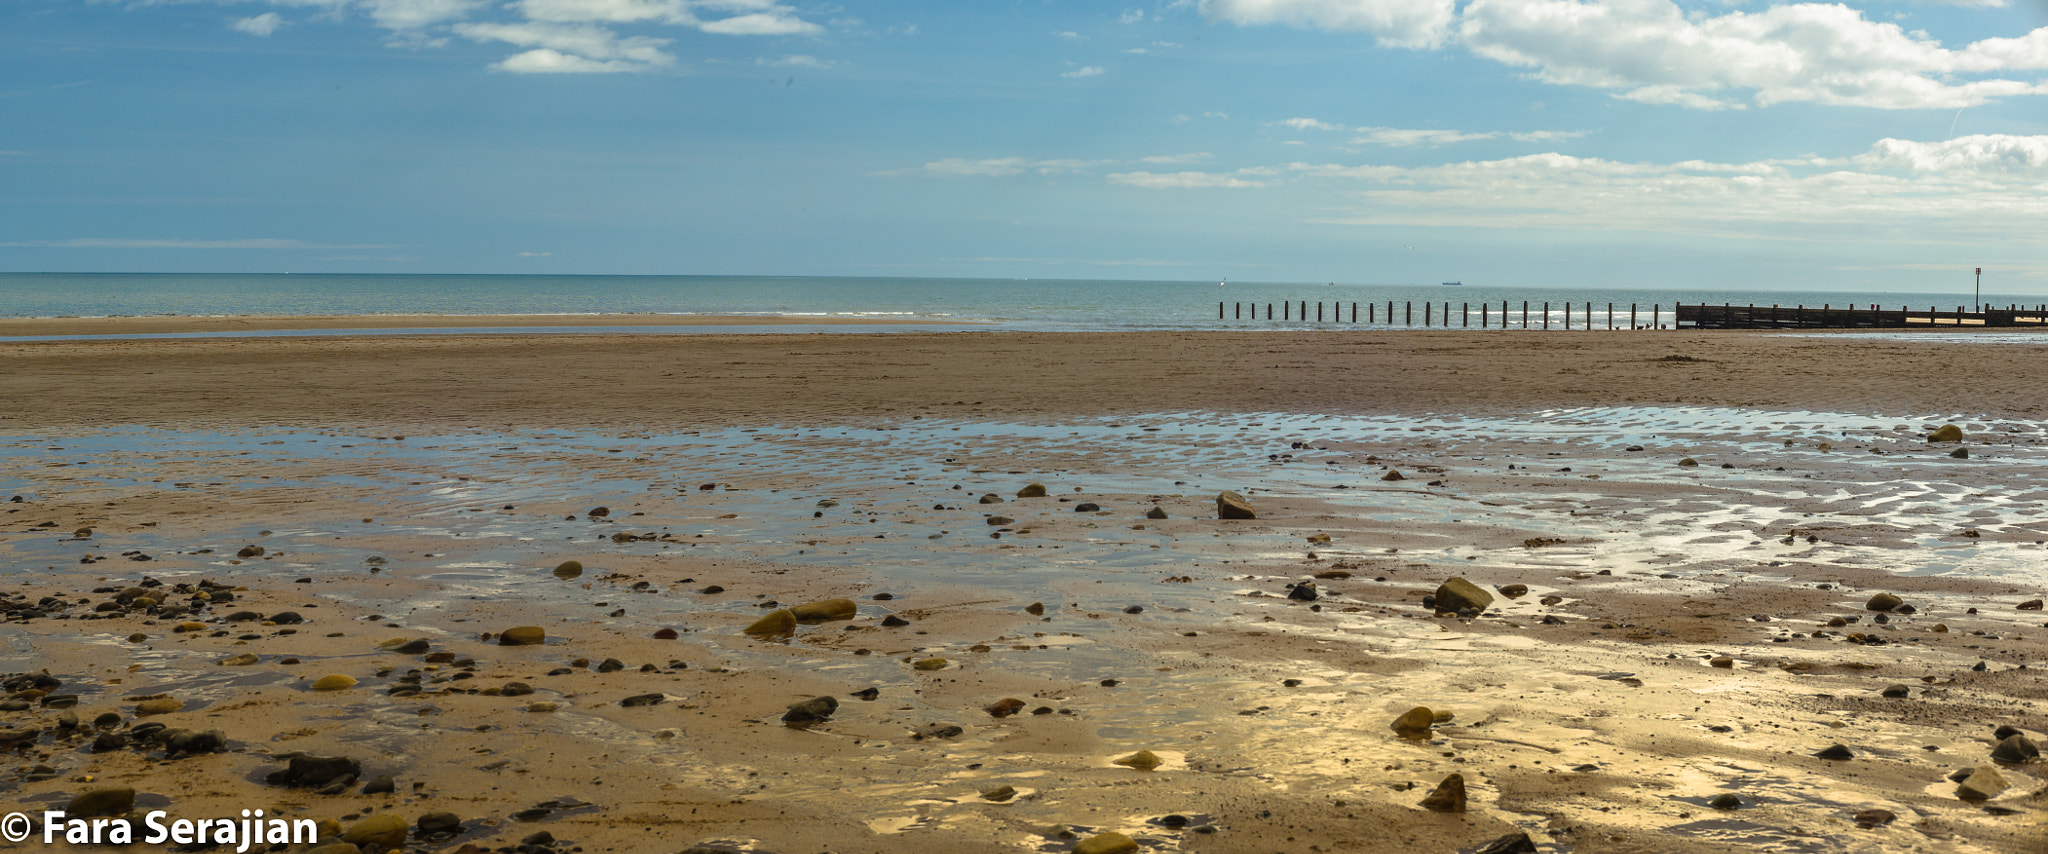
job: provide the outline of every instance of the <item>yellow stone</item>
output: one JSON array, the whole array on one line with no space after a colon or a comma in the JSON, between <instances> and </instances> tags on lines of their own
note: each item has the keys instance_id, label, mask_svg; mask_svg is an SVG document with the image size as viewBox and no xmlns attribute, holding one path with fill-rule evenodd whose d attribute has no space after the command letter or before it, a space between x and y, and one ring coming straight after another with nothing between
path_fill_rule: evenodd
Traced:
<instances>
[{"instance_id":1,"label":"yellow stone","mask_svg":"<svg viewBox=\"0 0 2048 854\"><path fill-rule=\"evenodd\" d=\"M1417 706L1399 716L1390 725L1396 732L1406 736L1428 736L1435 722L1435 714L1428 707Z\"/></svg>"},{"instance_id":2,"label":"yellow stone","mask_svg":"<svg viewBox=\"0 0 2048 854\"><path fill-rule=\"evenodd\" d=\"M545 643L546 635L544 628L534 626L522 626L508 629L500 634L498 639L499 645L536 645Z\"/></svg>"},{"instance_id":3,"label":"yellow stone","mask_svg":"<svg viewBox=\"0 0 2048 854\"><path fill-rule=\"evenodd\" d=\"M1950 423L1938 429L1928 436L1927 442L1943 443L1962 442L1964 437L1960 428Z\"/></svg>"},{"instance_id":4,"label":"yellow stone","mask_svg":"<svg viewBox=\"0 0 2048 854\"><path fill-rule=\"evenodd\" d=\"M1164 760L1149 750L1141 750L1130 755L1114 760L1113 764L1121 765L1140 770L1152 770L1164 764Z\"/></svg>"},{"instance_id":5,"label":"yellow stone","mask_svg":"<svg viewBox=\"0 0 2048 854\"><path fill-rule=\"evenodd\" d=\"M343 840L359 846L374 843L383 851L400 851L410 830L406 818L390 813L383 813L365 818L351 825L343 835Z\"/></svg>"},{"instance_id":6,"label":"yellow stone","mask_svg":"<svg viewBox=\"0 0 2048 854\"><path fill-rule=\"evenodd\" d=\"M948 666L949 662L945 658L934 657L920 660L913 663L913 668L920 671L935 671L943 669Z\"/></svg>"},{"instance_id":7,"label":"yellow stone","mask_svg":"<svg viewBox=\"0 0 2048 854\"><path fill-rule=\"evenodd\" d=\"M357 680L349 676L340 674L332 674L322 677L312 683L311 689L315 691L337 691L349 689L357 684Z\"/></svg>"},{"instance_id":8,"label":"yellow stone","mask_svg":"<svg viewBox=\"0 0 2048 854\"><path fill-rule=\"evenodd\" d=\"M834 598L796 606L789 610L796 621L806 623L852 619L857 613L857 606L852 600L844 598Z\"/></svg>"},{"instance_id":9,"label":"yellow stone","mask_svg":"<svg viewBox=\"0 0 2048 854\"><path fill-rule=\"evenodd\" d=\"M1076 844L1073 849L1074 854L1129 854L1140 849L1138 843L1129 837L1117 832L1106 832L1088 838Z\"/></svg>"},{"instance_id":10,"label":"yellow stone","mask_svg":"<svg viewBox=\"0 0 2048 854\"><path fill-rule=\"evenodd\" d=\"M138 716L172 713L182 709L183 703L175 698L164 697L140 701L137 705L135 711Z\"/></svg>"},{"instance_id":11,"label":"yellow stone","mask_svg":"<svg viewBox=\"0 0 2048 854\"><path fill-rule=\"evenodd\" d=\"M753 622L743 630L745 634L761 636L793 633L797 627L797 619L790 609L777 609Z\"/></svg>"}]
</instances>

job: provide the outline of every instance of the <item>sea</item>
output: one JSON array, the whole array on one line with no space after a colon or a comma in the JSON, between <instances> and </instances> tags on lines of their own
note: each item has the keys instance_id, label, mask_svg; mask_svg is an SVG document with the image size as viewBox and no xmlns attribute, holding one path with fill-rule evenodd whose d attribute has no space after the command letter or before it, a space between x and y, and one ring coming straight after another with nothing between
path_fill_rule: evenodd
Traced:
<instances>
[{"instance_id":1,"label":"sea","mask_svg":"<svg viewBox=\"0 0 2048 854\"><path fill-rule=\"evenodd\" d=\"M1400 328L1442 326L1448 309L1454 326L1487 324L1498 329L1504 305L1517 329L1527 302L1531 326L1542 326L1547 308L1550 327L1628 325L1632 306L1639 325L1668 319L1676 303L1957 309L1980 301L1968 287L1946 292L1858 292L1775 289L1668 289L1652 287L1529 288L1472 283L1384 284L1292 282L856 277L689 276L0 273L0 317L233 316L370 315L745 315L788 318L853 317L881 320L974 322L1004 329L1069 331L1335 328L1357 327ZM2048 294L1985 293L1981 303L1999 306L2048 304Z\"/></svg>"}]
</instances>

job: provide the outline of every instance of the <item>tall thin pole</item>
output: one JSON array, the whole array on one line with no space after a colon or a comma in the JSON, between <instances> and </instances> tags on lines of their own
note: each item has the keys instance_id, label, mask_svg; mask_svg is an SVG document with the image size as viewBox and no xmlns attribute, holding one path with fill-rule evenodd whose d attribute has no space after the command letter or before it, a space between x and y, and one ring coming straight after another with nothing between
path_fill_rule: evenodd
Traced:
<instances>
[{"instance_id":1,"label":"tall thin pole","mask_svg":"<svg viewBox=\"0 0 2048 854\"><path fill-rule=\"evenodd\" d=\"M1981 282L1982 268L1978 266L1975 270L1976 283L1975 300L1978 305L1977 310L1981 311Z\"/></svg>"}]
</instances>

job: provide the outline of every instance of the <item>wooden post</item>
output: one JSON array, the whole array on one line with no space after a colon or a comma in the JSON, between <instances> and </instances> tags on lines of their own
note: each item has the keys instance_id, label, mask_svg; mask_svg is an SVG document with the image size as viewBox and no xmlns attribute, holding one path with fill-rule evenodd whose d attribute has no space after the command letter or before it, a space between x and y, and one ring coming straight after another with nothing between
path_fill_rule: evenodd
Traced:
<instances>
[{"instance_id":1,"label":"wooden post","mask_svg":"<svg viewBox=\"0 0 2048 854\"><path fill-rule=\"evenodd\" d=\"M1631 314L1630 329L1632 330L1636 329L1638 325L1637 314L1637 303L1631 303Z\"/></svg>"},{"instance_id":2,"label":"wooden post","mask_svg":"<svg viewBox=\"0 0 2048 854\"><path fill-rule=\"evenodd\" d=\"M1269 302L1267 308L1267 320L1272 320L1272 314L1273 304Z\"/></svg>"},{"instance_id":3,"label":"wooden post","mask_svg":"<svg viewBox=\"0 0 2048 854\"><path fill-rule=\"evenodd\" d=\"M1224 303L1225 302L1219 301L1219 319L1224 319L1225 316Z\"/></svg>"},{"instance_id":4,"label":"wooden post","mask_svg":"<svg viewBox=\"0 0 2048 854\"><path fill-rule=\"evenodd\" d=\"M1425 328L1429 327L1431 324L1431 317L1433 302L1425 302Z\"/></svg>"},{"instance_id":5,"label":"wooden post","mask_svg":"<svg viewBox=\"0 0 2048 854\"><path fill-rule=\"evenodd\" d=\"M1324 318L1324 307L1322 301L1318 301L1317 305L1318 313L1317 322L1322 322Z\"/></svg>"},{"instance_id":6,"label":"wooden post","mask_svg":"<svg viewBox=\"0 0 2048 854\"><path fill-rule=\"evenodd\" d=\"M1358 305L1356 301L1351 302L1351 321L1354 325L1358 322L1357 313L1357 309Z\"/></svg>"},{"instance_id":7,"label":"wooden post","mask_svg":"<svg viewBox=\"0 0 2048 854\"><path fill-rule=\"evenodd\" d=\"M1660 313L1660 308L1661 304L1653 304L1653 321L1652 328L1661 328ZM1675 304L1674 312L1676 316L1677 309Z\"/></svg>"},{"instance_id":8,"label":"wooden post","mask_svg":"<svg viewBox=\"0 0 2048 854\"><path fill-rule=\"evenodd\" d=\"M1461 303L1461 328L1469 328L1469 302Z\"/></svg>"},{"instance_id":9,"label":"wooden post","mask_svg":"<svg viewBox=\"0 0 2048 854\"><path fill-rule=\"evenodd\" d=\"M1550 319L1549 302L1543 301L1542 328L1548 330L1550 323Z\"/></svg>"},{"instance_id":10,"label":"wooden post","mask_svg":"<svg viewBox=\"0 0 2048 854\"><path fill-rule=\"evenodd\" d=\"M1367 322L1373 324L1377 324L1376 315L1377 303L1368 303L1368 315Z\"/></svg>"},{"instance_id":11,"label":"wooden post","mask_svg":"<svg viewBox=\"0 0 2048 854\"><path fill-rule=\"evenodd\" d=\"M1412 301L1404 302L1405 325L1412 327Z\"/></svg>"},{"instance_id":12,"label":"wooden post","mask_svg":"<svg viewBox=\"0 0 2048 854\"><path fill-rule=\"evenodd\" d=\"M1489 318L1490 302L1482 302L1482 329L1488 328Z\"/></svg>"},{"instance_id":13,"label":"wooden post","mask_svg":"<svg viewBox=\"0 0 2048 854\"><path fill-rule=\"evenodd\" d=\"M1529 302L1525 300L1522 307L1522 329L1529 329Z\"/></svg>"},{"instance_id":14,"label":"wooden post","mask_svg":"<svg viewBox=\"0 0 2048 854\"><path fill-rule=\"evenodd\" d=\"M1240 302L1234 304L1234 319L1242 319L1242 303Z\"/></svg>"}]
</instances>

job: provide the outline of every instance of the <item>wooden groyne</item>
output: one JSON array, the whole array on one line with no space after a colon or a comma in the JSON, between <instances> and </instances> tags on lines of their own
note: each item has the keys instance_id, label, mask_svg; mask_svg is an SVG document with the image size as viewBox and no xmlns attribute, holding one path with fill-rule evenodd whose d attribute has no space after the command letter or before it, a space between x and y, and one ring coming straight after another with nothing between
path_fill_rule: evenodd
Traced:
<instances>
[{"instance_id":1,"label":"wooden groyne","mask_svg":"<svg viewBox=\"0 0 2048 854\"><path fill-rule=\"evenodd\" d=\"M1218 301L1218 319L1357 324L1435 328L1583 329L1853 329L1952 330L1965 327L2048 327L2048 305L1948 310L1931 306L1924 310L1903 306L1895 310L1876 306L1820 306L1676 304L1667 310L1661 304L1570 302L1478 303L1422 302L1404 301L1366 302L1314 302L1311 322L1311 302L1303 300L1259 303Z\"/></svg>"}]
</instances>

